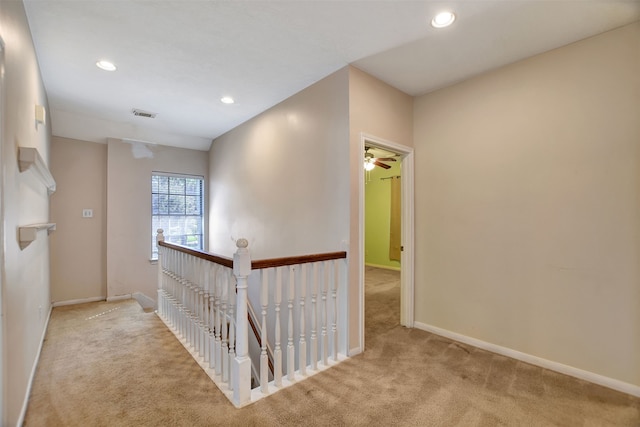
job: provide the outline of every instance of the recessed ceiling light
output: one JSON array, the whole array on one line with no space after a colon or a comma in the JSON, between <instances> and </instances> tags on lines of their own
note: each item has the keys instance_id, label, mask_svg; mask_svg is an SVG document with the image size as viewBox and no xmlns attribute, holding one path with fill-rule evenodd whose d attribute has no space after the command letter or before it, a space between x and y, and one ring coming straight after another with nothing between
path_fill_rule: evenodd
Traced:
<instances>
[{"instance_id":1,"label":"recessed ceiling light","mask_svg":"<svg viewBox=\"0 0 640 427\"><path fill-rule=\"evenodd\" d=\"M442 28L446 27L450 25L455 21L456 17L454 13L449 11L445 11L439 13L432 19L431 24L434 28Z\"/></svg>"},{"instance_id":2,"label":"recessed ceiling light","mask_svg":"<svg viewBox=\"0 0 640 427\"><path fill-rule=\"evenodd\" d=\"M233 98L229 96L225 96L220 99L221 102L227 104L233 104L235 102Z\"/></svg>"},{"instance_id":3,"label":"recessed ceiling light","mask_svg":"<svg viewBox=\"0 0 640 427\"><path fill-rule=\"evenodd\" d=\"M114 71L116 70L116 66L112 63L108 61L104 60L99 60L101 61L96 62L96 66L103 70L108 71Z\"/></svg>"}]
</instances>

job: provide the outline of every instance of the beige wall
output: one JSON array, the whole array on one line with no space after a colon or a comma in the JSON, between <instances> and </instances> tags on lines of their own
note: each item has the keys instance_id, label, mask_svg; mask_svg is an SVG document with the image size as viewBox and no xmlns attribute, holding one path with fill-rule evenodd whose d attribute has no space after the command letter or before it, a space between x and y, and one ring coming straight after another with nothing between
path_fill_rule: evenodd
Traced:
<instances>
[{"instance_id":1,"label":"beige wall","mask_svg":"<svg viewBox=\"0 0 640 427\"><path fill-rule=\"evenodd\" d=\"M416 99L414 117L416 166L416 321L635 385L640 385L640 155L640 22L517 63Z\"/></svg>"},{"instance_id":2,"label":"beige wall","mask_svg":"<svg viewBox=\"0 0 640 427\"><path fill-rule=\"evenodd\" d=\"M58 137L53 137L51 152L51 171L57 181L57 191L51 196L51 220L57 224L56 232L51 235L51 297L53 302L106 298L106 217L107 145ZM82 218L82 209L93 209L93 218Z\"/></svg>"},{"instance_id":3,"label":"beige wall","mask_svg":"<svg viewBox=\"0 0 640 427\"><path fill-rule=\"evenodd\" d=\"M132 144L109 138L108 142L107 167L107 297L112 298L139 292L155 301L157 297L157 266L150 263L152 234L151 227L151 176L153 171L204 176L206 184L208 177L208 153L202 151L139 143ZM205 234L208 221L205 217ZM205 213L209 207L205 202Z\"/></svg>"},{"instance_id":4,"label":"beige wall","mask_svg":"<svg viewBox=\"0 0 640 427\"><path fill-rule=\"evenodd\" d=\"M361 351L359 339L359 282L361 274L357 263L359 254L358 177L361 170L360 132L366 133L407 146L412 146L412 98L353 67L347 67L322 80L214 141L210 153L210 251L228 257L236 250L232 238L248 237L253 258L268 258L348 249L349 277L349 351Z\"/></svg>"},{"instance_id":5,"label":"beige wall","mask_svg":"<svg viewBox=\"0 0 640 427\"><path fill-rule=\"evenodd\" d=\"M369 134L378 138L410 147L413 147L413 98L354 67L349 67L350 166L350 247L349 251L351 260L350 267L350 275L352 283L350 296L351 307L355 308L360 298L357 282L363 279L358 263L359 251L359 179L362 172L363 154L361 150L360 137L361 133ZM350 337L359 337L359 325L358 321L351 321L350 326ZM362 350L361 343L352 339L350 343L352 351Z\"/></svg>"},{"instance_id":6,"label":"beige wall","mask_svg":"<svg viewBox=\"0 0 640 427\"><path fill-rule=\"evenodd\" d=\"M253 259L267 258L344 250L343 243L348 237L348 136L347 70L343 69L302 91L215 140L210 151L210 247L212 252L229 256L235 251L235 244L230 238L248 237Z\"/></svg>"},{"instance_id":7,"label":"beige wall","mask_svg":"<svg viewBox=\"0 0 640 427\"><path fill-rule=\"evenodd\" d=\"M49 222L49 199L46 187L32 171L19 172L17 159L19 146L35 147L48 164L51 135L50 124L36 126L34 113L35 105L40 103L48 112L48 104L22 2L1 0L0 5L0 36L4 43L4 72L0 73L2 102L2 156L2 210L0 216L3 232L4 259L0 259L2 316L0 317L2 336L2 386L0 394L2 418L0 424L10 426L19 422L26 400L27 386L35 365L37 355L46 324L50 303L49 280L49 241L46 230L39 232L36 240L23 250L19 247L18 226Z\"/></svg>"},{"instance_id":8,"label":"beige wall","mask_svg":"<svg viewBox=\"0 0 640 427\"><path fill-rule=\"evenodd\" d=\"M346 67L318 82L215 140L210 151L210 251L230 257L236 249L232 238L248 238L252 259L259 259L345 250L349 236L348 83L348 71Z\"/></svg>"}]
</instances>

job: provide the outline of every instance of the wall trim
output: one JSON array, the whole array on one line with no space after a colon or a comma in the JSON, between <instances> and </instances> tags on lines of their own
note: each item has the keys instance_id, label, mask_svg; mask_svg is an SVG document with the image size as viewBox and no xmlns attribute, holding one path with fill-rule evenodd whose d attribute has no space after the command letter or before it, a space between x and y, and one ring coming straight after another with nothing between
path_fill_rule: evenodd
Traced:
<instances>
[{"instance_id":1,"label":"wall trim","mask_svg":"<svg viewBox=\"0 0 640 427\"><path fill-rule=\"evenodd\" d=\"M132 298L134 298L139 304L143 309L151 309L155 310L157 308L157 304L155 300L140 292L136 292L132 293Z\"/></svg>"},{"instance_id":2,"label":"wall trim","mask_svg":"<svg viewBox=\"0 0 640 427\"><path fill-rule=\"evenodd\" d=\"M363 352L361 347L355 347L348 350L348 357L352 357Z\"/></svg>"},{"instance_id":3,"label":"wall trim","mask_svg":"<svg viewBox=\"0 0 640 427\"><path fill-rule=\"evenodd\" d=\"M23 403L16 426L22 426L25 418L32 387L35 376L36 371L39 363L40 357L46 334L48 330L48 326L51 316L53 306L50 306L41 337L39 345L29 378L27 386L23 400Z\"/></svg>"},{"instance_id":4,"label":"wall trim","mask_svg":"<svg viewBox=\"0 0 640 427\"><path fill-rule=\"evenodd\" d=\"M112 302L130 299L132 298L132 294L126 294L122 295L118 295L110 297L107 297L106 300L108 302Z\"/></svg>"},{"instance_id":5,"label":"wall trim","mask_svg":"<svg viewBox=\"0 0 640 427\"><path fill-rule=\"evenodd\" d=\"M101 296L99 297L94 297L79 299L68 300L62 301L53 302L51 307L56 307L72 305L81 304L92 302L105 301L107 297Z\"/></svg>"},{"instance_id":6,"label":"wall trim","mask_svg":"<svg viewBox=\"0 0 640 427\"><path fill-rule=\"evenodd\" d=\"M398 267L383 265L369 263L365 263L365 267L366 266L383 269L397 271L401 271L401 267Z\"/></svg>"},{"instance_id":7,"label":"wall trim","mask_svg":"<svg viewBox=\"0 0 640 427\"><path fill-rule=\"evenodd\" d=\"M524 362L583 380L637 397L640 397L640 386L629 383L577 368L535 356L505 347L460 334L416 321L414 325L416 328L479 348Z\"/></svg>"}]
</instances>

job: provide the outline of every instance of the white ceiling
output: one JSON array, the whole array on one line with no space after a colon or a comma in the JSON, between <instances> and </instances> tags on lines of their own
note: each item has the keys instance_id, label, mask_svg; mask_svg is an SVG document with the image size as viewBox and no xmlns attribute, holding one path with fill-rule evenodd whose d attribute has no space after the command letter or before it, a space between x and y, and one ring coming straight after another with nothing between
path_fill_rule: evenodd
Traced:
<instances>
[{"instance_id":1,"label":"white ceiling","mask_svg":"<svg viewBox=\"0 0 640 427\"><path fill-rule=\"evenodd\" d=\"M501 66L639 20L640 0L562 0L370 1L309 1L82 0L24 0L50 107L54 135L105 143L107 137L124 138L208 151L211 140L346 65L351 64L409 94L420 95ZM452 27L436 30L428 24L433 15L443 9L453 10L458 18ZM119 67L115 73L104 72L94 65L98 59L109 59ZM133 107L159 114L151 120L132 116ZM236 103L228 106L219 101L225 94L235 97Z\"/></svg>"}]
</instances>

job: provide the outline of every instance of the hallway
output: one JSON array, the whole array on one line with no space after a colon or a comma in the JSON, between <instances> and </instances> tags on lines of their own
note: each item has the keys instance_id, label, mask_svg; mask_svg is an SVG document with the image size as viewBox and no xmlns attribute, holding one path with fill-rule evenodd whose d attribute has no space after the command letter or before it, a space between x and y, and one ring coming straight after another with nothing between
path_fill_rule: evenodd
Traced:
<instances>
[{"instance_id":1,"label":"hallway","mask_svg":"<svg viewBox=\"0 0 640 427\"><path fill-rule=\"evenodd\" d=\"M146 313L133 299L112 303L101 302L54 308L26 414L25 426L136 426L155 425L190 426L230 425L235 426L359 426L382 425L405 426L485 426L508 425L551 426L577 425L632 426L640 424L640 399L415 329L399 326L399 287L394 284L394 272L372 271L367 284L367 347L365 352L325 371L241 409L233 407L154 313Z\"/></svg>"},{"instance_id":2,"label":"hallway","mask_svg":"<svg viewBox=\"0 0 640 427\"><path fill-rule=\"evenodd\" d=\"M400 271L365 266L365 348L368 349L371 345L375 345L375 339L383 333L400 325Z\"/></svg>"}]
</instances>

